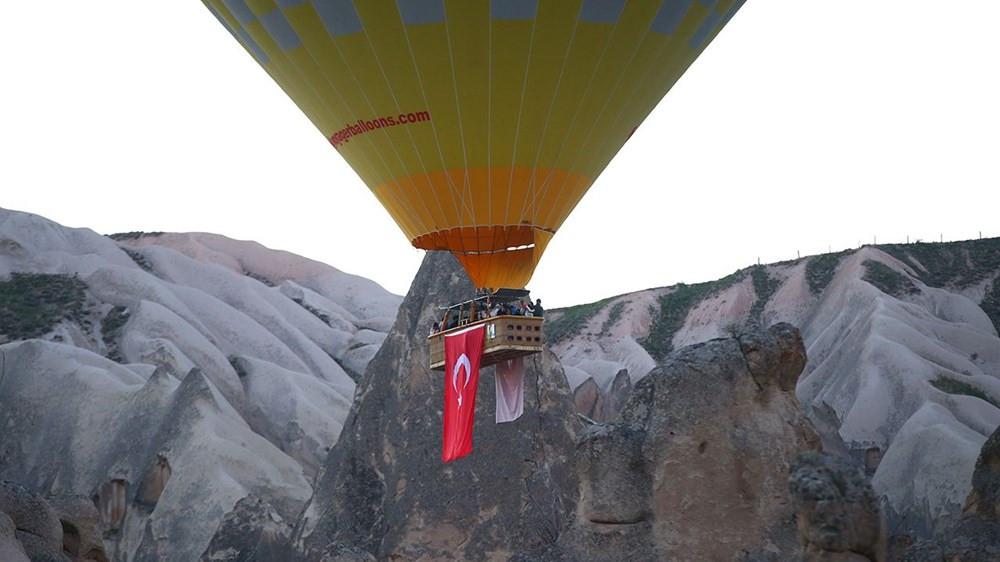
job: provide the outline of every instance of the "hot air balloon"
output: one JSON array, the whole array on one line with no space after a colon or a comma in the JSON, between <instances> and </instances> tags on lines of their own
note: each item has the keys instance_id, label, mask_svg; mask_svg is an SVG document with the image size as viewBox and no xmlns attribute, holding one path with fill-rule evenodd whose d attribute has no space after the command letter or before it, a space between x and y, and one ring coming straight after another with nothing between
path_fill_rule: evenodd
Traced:
<instances>
[{"instance_id":1,"label":"hot air balloon","mask_svg":"<svg viewBox=\"0 0 1000 562\"><path fill-rule=\"evenodd\" d=\"M524 288L550 240L629 136L746 0L282 0L202 0L207 7L298 106L359 175L415 248L450 251L459 259L475 285L482 288Z\"/></svg>"}]
</instances>

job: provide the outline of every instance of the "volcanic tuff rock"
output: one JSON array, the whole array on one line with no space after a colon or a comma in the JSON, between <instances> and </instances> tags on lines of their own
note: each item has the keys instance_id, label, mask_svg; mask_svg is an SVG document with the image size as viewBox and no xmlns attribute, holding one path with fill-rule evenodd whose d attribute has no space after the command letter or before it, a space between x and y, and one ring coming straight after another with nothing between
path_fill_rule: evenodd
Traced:
<instances>
[{"instance_id":1,"label":"volcanic tuff rock","mask_svg":"<svg viewBox=\"0 0 1000 562\"><path fill-rule=\"evenodd\" d=\"M526 363L524 415L515 422L497 425L494 421L495 405L493 367L481 370L478 389L473 453L448 464L441 463L443 374L428 369L427 333L440 314L439 306L467 299L474 289L456 260L448 253L429 252L419 270L386 341L368 367L338 443L331 451L309 504L296 526L295 544L306 559L317 559L326 545L338 539L365 549L379 559L466 560L503 559L515 550L534 551L554 542L576 502L577 484L569 463L577 421L569 388L560 365L550 353L532 356Z\"/></svg>"},{"instance_id":2,"label":"volcanic tuff rock","mask_svg":"<svg viewBox=\"0 0 1000 562\"><path fill-rule=\"evenodd\" d=\"M573 394L577 411L594 421L603 422L616 418L624 406L632 389L632 384L626 369L621 369L615 377L609 381L609 386L605 389L600 387L592 377L588 377L585 382L576 387Z\"/></svg>"},{"instance_id":3,"label":"volcanic tuff rock","mask_svg":"<svg viewBox=\"0 0 1000 562\"><path fill-rule=\"evenodd\" d=\"M201 557L202 562L231 562L251 560L257 561L284 560L288 558L288 539L291 529L289 524L264 501L253 495L249 495L236 503L232 511L226 514Z\"/></svg>"},{"instance_id":4,"label":"volcanic tuff rock","mask_svg":"<svg viewBox=\"0 0 1000 562\"><path fill-rule=\"evenodd\" d=\"M110 531L116 556L168 560L193 560L201 553L226 509L251 492L271 497L286 518L293 518L309 496L309 487L300 466L251 429L201 372L194 370L179 382L161 368L143 378L134 371L83 350L48 342L32 340L3 345L7 368L0 397L0 425L11 430L0 436L4 474L53 493L84 493L96 497L101 515L101 531Z\"/></svg>"},{"instance_id":5,"label":"volcanic tuff rock","mask_svg":"<svg viewBox=\"0 0 1000 562\"><path fill-rule=\"evenodd\" d=\"M51 496L44 498L14 482L2 481L0 485L0 561L6 562L39 561L50 561L108 562L108 558L105 552L98 527L99 517L91 500L81 496Z\"/></svg>"},{"instance_id":6,"label":"volcanic tuff rock","mask_svg":"<svg viewBox=\"0 0 1000 562\"><path fill-rule=\"evenodd\" d=\"M677 350L637 384L618 421L590 426L578 439L574 461L580 484L580 502L574 523L544 558L562 560L738 560L748 555L757 560L784 560L796 550L794 514L787 495L787 472L798 451L818 448L818 437L790 390L806 361L800 333L788 324L778 324L766 332L751 333L739 339L719 339Z\"/></svg>"},{"instance_id":7,"label":"volcanic tuff rock","mask_svg":"<svg viewBox=\"0 0 1000 562\"><path fill-rule=\"evenodd\" d=\"M107 562L108 558L104 548L102 536L100 530L100 516L91 498L81 495L65 495L61 496L48 496L46 500L56 513L62 525L63 535L63 549L76 560L83 561Z\"/></svg>"},{"instance_id":8,"label":"volcanic tuff rock","mask_svg":"<svg viewBox=\"0 0 1000 562\"><path fill-rule=\"evenodd\" d=\"M979 450L1000 422L1000 372L1000 238L950 243L875 246L743 269L718 281L652 289L548 313L547 325L565 335L552 347L562 362L574 390L592 378L597 388L606 388L617 371L627 368L634 383L654 368L656 356L668 350L741 331L750 326L786 322L800 327L809 359L795 392L822 436L826 449L843 451L873 472L872 488L887 502L885 513L892 532L928 537L937 526L947 527L959 517Z\"/></svg>"},{"instance_id":9,"label":"volcanic tuff rock","mask_svg":"<svg viewBox=\"0 0 1000 562\"><path fill-rule=\"evenodd\" d=\"M29 562L30 560L24 550L24 548L17 536L17 530L15 524L7 514L0 510L0 560L11 562Z\"/></svg>"},{"instance_id":10,"label":"volcanic tuff rock","mask_svg":"<svg viewBox=\"0 0 1000 562\"><path fill-rule=\"evenodd\" d=\"M798 536L804 552L802 560L812 562L883 562L886 558L886 526L870 483L861 468L845 457L808 452L799 455L792 467L789 479L789 491L797 514Z\"/></svg>"},{"instance_id":11,"label":"volcanic tuff rock","mask_svg":"<svg viewBox=\"0 0 1000 562\"><path fill-rule=\"evenodd\" d=\"M0 209L0 340L0 478L13 480L41 493L82 495L99 505L99 528L112 558L194 561L206 548L226 512L251 494L264 500L287 522L293 522L311 493L309 482L336 440L354 395L354 379L386 335L401 299L369 281L292 254L209 234L125 234L113 239L86 229L68 229L39 216ZM48 304L62 305L70 299L73 315L56 308L48 323L35 321ZM33 294L9 290L15 275ZM81 522L92 516L80 511L65 516ZM80 545L90 541L80 528Z\"/></svg>"},{"instance_id":12,"label":"volcanic tuff rock","mask_svg":"<svg viewBox=\"0 0 1000 562\"><path fill-rule=\"evenodd\" d=\"M911 547L898 553L892 560L903 562L993 562L1000 559L1000 428L991 435L984 445L977 460L972 479L972 488L961 517L956 524L931 539L919 541Z\"/></svg>"},{"instance_id":13,"label":"volcanic tuff rock","mask_svg":"<svg viewBox=\"0 0 1000 562\"><path fill-rule=\"evenodd\" d=\"M964 511L991 522L1000 523L1000 428L991 435L984 445L978 458L972 480L972 489Z\"/></svg>"},{"instance_id":14,"label":"volcanic tuff rock","mask_svg":"<svg viewBox=\"0 0 1000 562\"><path fill-rule=\"evenodd\" d=\"M62 552L63 546L63 530L58 516L42 497L20 485L9 481L0 481L0 513L6 514L16 527L16 538L20 543L29 558L47 560L63 560Z\"/></svg>"}]
</instances>

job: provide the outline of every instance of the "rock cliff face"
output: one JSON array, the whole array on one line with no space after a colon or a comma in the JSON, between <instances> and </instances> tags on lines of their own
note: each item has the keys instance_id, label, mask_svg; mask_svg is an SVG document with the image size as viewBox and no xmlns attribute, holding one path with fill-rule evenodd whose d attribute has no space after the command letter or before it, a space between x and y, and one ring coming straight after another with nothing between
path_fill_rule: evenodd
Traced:
<instances>
[{"instance_id":1,"label":"rock cliff face","mask_svg":"<svg viewBox=\"0 0 1000 562\"><path fill-rule=\"evenodd\" d=\"M873 474L873 487L884 502L891 533L929 536L938 527L947 528L960 516L978 452L987 438L1000 424L1000 276L1000 239L937 244L884 245L747 268L718 281L653 289L548 313L547 326L560 336L553 345L585 410L595 412L601 393L620 370L627 369L634 383L648 373L672 349L775 322L789 322L801 329L809 360L796 388L798 398L824 438L824 447L843 451Z\"/></svg>"},{"instance_id":2,"label":"rock cliff face","mask_svg":"<svg viewBox=\"0 0 1000 562\"><path fill-rule=\"evenodd\" d=\"M580 483L580 502L574 523L545 558L561 560L743 560L786 560L797 551L794 515L786 487L789 468L799 451L819 448L819 439L793 395L794 384L806 361L799 331L784 323L766 332L752 332L738 339L715 340L679 350L638 383L618 421L590 426L578 439L574 461Z\"/></svg>"},{"instance_id":3,"label":"rock cliff face","mask_svg":"<svg viewBox=\"0 0 1000 562\"><path fill-rule=\"evenodd\" d=\"M524 416L512 423L496 425L493 367L481 370L477 398L473 453L448 464L441 463L443 373L429 370L427 334L440 313L437 307L466 299L474 290L455 258L445 253L428 253L406 297L387 340L368 367L339 440L326 461L314 493L296 528L295 545L308 561L321 558L327 545L339 540L366 549L378 559L466 560L503 559L516 550L535 551L553 543L576 503L577 484L570 462L577 422L570 391L558 361L549 353L532 356L526 363Z\"/></svg>"}]
</instances>

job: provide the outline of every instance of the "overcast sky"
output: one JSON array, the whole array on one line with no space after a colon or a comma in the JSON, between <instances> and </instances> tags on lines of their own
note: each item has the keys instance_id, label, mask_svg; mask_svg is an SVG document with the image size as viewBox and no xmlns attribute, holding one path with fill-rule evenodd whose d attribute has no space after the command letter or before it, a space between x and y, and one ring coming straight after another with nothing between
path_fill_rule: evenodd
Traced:
<instances>
[{"instance_id":1,"label":"overcast sky","mask_svg":"<svg viewBox=\"0 0 1000 562\"><path fill-rule=\"evenodd\" d=\"M643 288L716 279L760 260L766 263L877 242L956 240L1000 235L1000 1L852 0L750 0L631 138L551 242L529 288L551 308L590 301ZM394 293L405 293L422 258L328 142L197 0L162 2L60 0L9 3L0 22L0 45L6 54L0 105L0 207L36 213L68 226L88 227L102 233L136 230L214 232L297 253L375 280Z\"/></svg>"}]
</instances>

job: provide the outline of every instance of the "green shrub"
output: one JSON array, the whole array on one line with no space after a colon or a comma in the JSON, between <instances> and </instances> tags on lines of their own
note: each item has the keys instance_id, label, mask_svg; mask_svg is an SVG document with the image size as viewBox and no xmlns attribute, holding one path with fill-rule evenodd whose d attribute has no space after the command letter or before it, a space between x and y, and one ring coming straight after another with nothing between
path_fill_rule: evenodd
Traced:
<instances>
[{"instance_id":1,"label":"green shrub","mask_svg":"<svg viewBox=\"0 0 1000 562\"><path fill-rule=\"evenodd\" d=\"M754 326L760 326L762 313L770 299L780 286L780 281L771 278L765 266L759 265L751 266L751 276L755 292L757 297L751 307L749 314L749 323Z\"/></svg>"},{"instance_id":2,"label":"green shrub","mask_svg":"<svg viewBox=\"0 0 1000 562\"><path fill-rule=\"evenodd\" d=\"M234 355L229 355L227 359L234 370L238 376L238 377L242 378L246 377L248 373L242 360L238 357Z\"/></svg>"},{"instance_id":3,"label":"green shrub","mask_svg":"<svg viewBox=\"0 0 1000 562\"><path fill-rule=\"evenodd\" d=\"M613 305L608 314L607 318L603 323L601 329L601 334L606 334L610 328L614 326L617 321L621 318L625 308L625 301L618 301Z\"/></svg>"},{"instance_id":4,"label":"green shrub","mask_svg":"<svg viewBox=\"0 0 1000 562\"><path fill-rule=\"evenodd\" d=\"M880 262L869 260L865 260L862 264L866 269L863 280L871 284L886 294L899 298L907 294L918 294L920 291L909 278Z\"/></svg>"},{"instance_id":5,"label":"green shrub","mask_svg":"<svg viewBox=\"0 0 1000 562\"><path fill-rule=\"evenodd\" d=\"M675 286L674 291L663 295L658 299L659 309L652 309L653 319L648 336L638 342L655 360L660 361L673 351L672 338L682 326L691 308L707 297L724 291L745 278L750 268L736 272L720 280L689 285L681 283Z\"/></svg>"},{"instance_id":6,"label":"green shrub","mask_svg":"<svg viewBox=\"0 0 1000 562\"><path fill-rule=\"evenodd\" d=\"M723 326L722 331L727 336L732 338L736 338L740 336L743 332L743 327L739 323L735 322L730 322Z\"/></svg>"},{"instance_id":7,"label":"green shrub","mask_svg":"<svg viewBox=\"0 0 1000 562\"><path fill-rule=\"evenodd\" d=\"M86 313L85 298L86 284L77 277L68 275L13 273L8 280L0 282L0 335L4 335L13 340L36 338L50 332L58 322L69 319L81 321Z\"/></svg>"},{"instance_id":8,"label":"green shrub","mask_svg":"<svg viewBox=\"0 0 1000 562\"><path fill-rule=\"evenodd\" d=\"M939 375L938 377L930 382L934 387L949 394L972 396L983 400L1000 409L1000 404L995 400L977 388L967 383L957 380L953 378Z\"/></svg>"},{"instance_id":9,"label":"green shrub","mask_svg":"<svg viewBox=\"0 0 1000 562\"><path fill-rule=\"evenodd\" d=\"M578 334L589 321L615 297L611 297L597 302L546 311L546 318L544 324L546 343L553 345L558 343L570 336Z\"/></svg>"},{"instance_id":10,"label":"green shrub","mask_svg":"<svg viewBox=\"0 0 1000 562\"><path fill-rule=\"evenodd\" d=\"M153 232L131 231L130 232L114 233L106 236L116 241L138 239L144 237L158 237L164 235L164 232Z\"/></svg>"},{"instance_id":11,"label":"green shrub","mask_svg":"<svg viewBox=\"0 0 1000 562\"><path fill-rule=\"evenodd\" d=\"M924 243L885 245L877 247L904 262L913 265L918 278L929 286L936 287L954 286L960 289L968 287L982 281L1000 270L1000 238L941 243Z\"/></svg>"},{"instance_id":12,"label":"green shrub","mask_svg":"<svg viewBox=\"0 0 1000 562\"><path fill-rule=\"evenodd\" d=\"M326 324L330 326L330 319L328 315L304 302L303 299L293 298L292 300L301 306L314 315Z\"/></svg>"},{"instance_id":13,"label":"green shrub","mask_svg":"<svg viewBox=\"0 0 1000 562\"><path fill-rule=\"evenodd\" d=\"M120 248L142 269L148 272L152 272L153 270L152 264L139 252L125 247Z\"/></svg>"},{"instance_id":14,"label":"green shrub","mask_svg":"<svg viewBox=\"0 0 1000 562\"><path fill-rule=\"evenodd\" d=\"M806 265L806 276L809 287L812 294L817 295L821 294L832 280L843 257L853 252L851 251L823 254L810 258Z\"/></svg>"},{"instance_id":15,"label":"green shrub","mask_svg":"<svg viewBox=\"0 0 1000 562\"><path fill-rule=\"evenodd\" d=\"M1000 333L1000 277L995 278L986 292L980 305L983 310L991 320L998 333Z\"/></svg>"},{"instance_id":16,"label":"green shrub","mask_svg":"<svg viewBox=\"0 0 1000 562\"><path fill-rule=\"evenodd\" d=\"M123 361L118 344L123 327L129 319L130 315L125 306L114 306L102 320L101 325L102 339L108 349L107 357L112 360L120 363Z\"/></svg>"},{"instance_id":17,"label":"green shrub","mask_svg":"<svg viewBox=\"0 0 1000 562\"><path fill-rule=\"evenodd\" d=\"M275 287L276 285L269 279L261 275L251 272L245 272L245 275L260 282L269 287Z\"/></svg>"}]
</instances>

